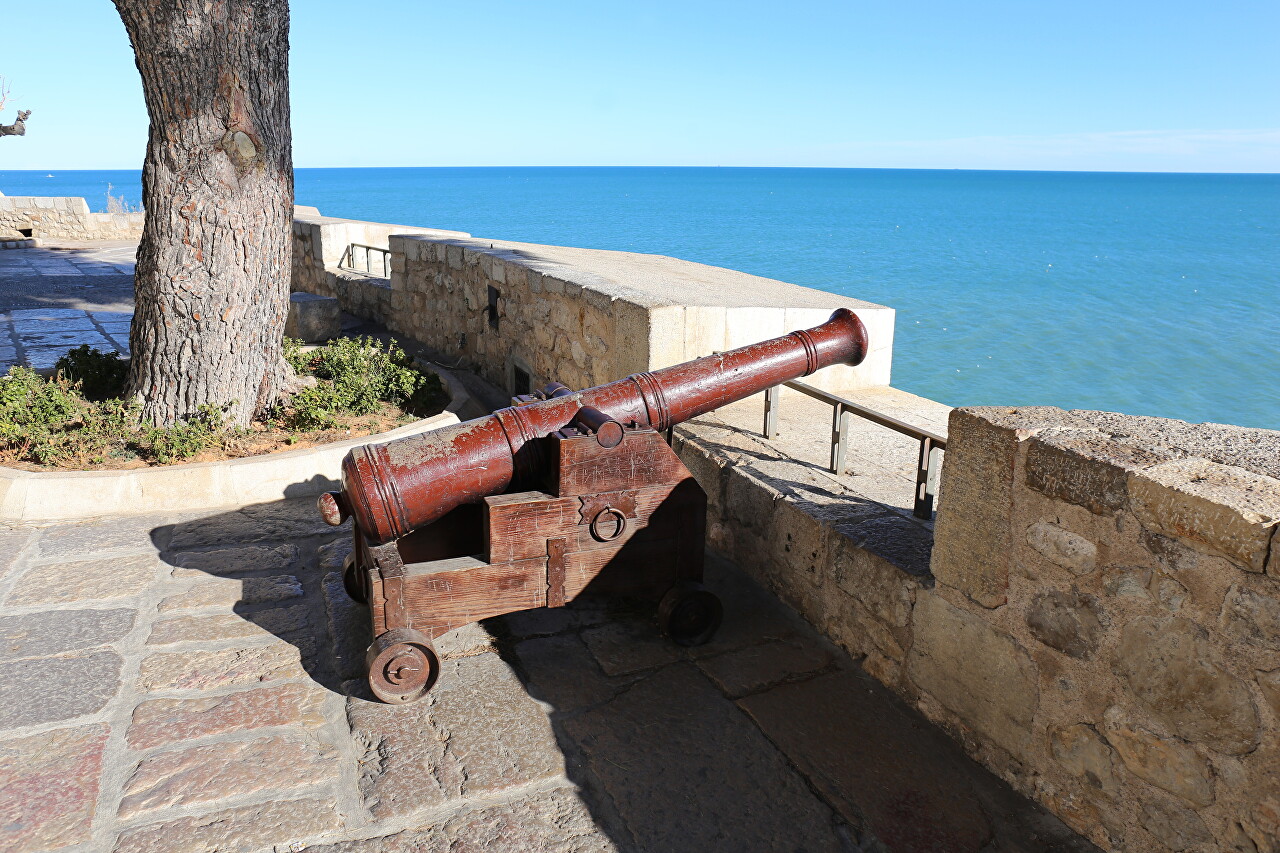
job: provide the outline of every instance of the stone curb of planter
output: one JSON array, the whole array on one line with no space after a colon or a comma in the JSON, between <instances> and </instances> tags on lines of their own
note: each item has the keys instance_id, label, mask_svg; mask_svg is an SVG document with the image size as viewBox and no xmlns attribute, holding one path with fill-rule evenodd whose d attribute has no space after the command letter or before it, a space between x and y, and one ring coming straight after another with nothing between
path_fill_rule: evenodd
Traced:
<instances>
[{"instance_id":1,"label":"stone curb of planter","mask_svg":"<svg viewBox=\"0 0 1280 853\"><path fill-rule=\"evenodd\" d=\"M37 472L0 467L0 521L25 522L60 521L101 516L220 508L316 495L338 487L341 461L351 448L374 442L382 442L458 423L457 414L447 411L392 431L310 448L232 460L113 471L59 472Z\"/></svg>"}]
</instances>

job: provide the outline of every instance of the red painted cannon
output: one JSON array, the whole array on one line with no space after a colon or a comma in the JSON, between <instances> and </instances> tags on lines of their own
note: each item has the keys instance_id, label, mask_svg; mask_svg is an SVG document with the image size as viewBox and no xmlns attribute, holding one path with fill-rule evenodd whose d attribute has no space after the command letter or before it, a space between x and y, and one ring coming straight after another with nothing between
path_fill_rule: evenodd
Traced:
<instances>
[{"instance_id":1,"label":"red painted cannon","mask_svg":"<svg viewBox=\"0 0 1280 853\"><path fill-rule=\"evenodd\" d=\"M375 639L367 655L369 686L383 702L408 702L427 693L441 669L430 640L453 628L481 619L524 609L561 606L581 594L640 596L656 601L664 632L677 643L693 645L708 641L720 623L719 599L701 586L706 495L661 436L671 426L832 364L860 364L867 351L866 329L854 313L840 308L822 326L578 392L554 383L539 394L516 398L512 407L458 425L351 451L342 464L342 490L320 496L322 516L334 526L353 517L355 544L343 574L349 594L370 606Z\"/></svg>"}]
</instances>

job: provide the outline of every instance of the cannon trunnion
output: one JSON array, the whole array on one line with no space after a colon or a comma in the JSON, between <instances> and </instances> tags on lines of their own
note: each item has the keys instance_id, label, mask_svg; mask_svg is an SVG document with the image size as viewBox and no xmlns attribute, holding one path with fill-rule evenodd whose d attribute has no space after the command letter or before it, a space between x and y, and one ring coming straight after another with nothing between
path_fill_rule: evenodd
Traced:
<instances>
[{"instance_id":1,"label":"cannon trunnion","mask_svg":"<svg viewBox=\"0 0 1280 853\"><path fill-rule=\"evenodd\" d=\"M702 585L706 495L664 439L661 430L831 364L861 362L867 351L866 330L853 312L840 308L822 326L575 393L556 382L537 395L517 398L514 406L452 427L353 450L343 462L343 489L320 496L319 511L334 526L353 517L354 548L344 567L344 581L351 598L368 604L375 639L367 653L368 682L375 696L390 704L415 701L432 688L442 668L431 641L449 630L482 619L525 609L562 606L580 595L625 596L656 601L663 632L676 643L693 646L708 641L721 623L720 601Z\"/></svg>"}]
</instances>

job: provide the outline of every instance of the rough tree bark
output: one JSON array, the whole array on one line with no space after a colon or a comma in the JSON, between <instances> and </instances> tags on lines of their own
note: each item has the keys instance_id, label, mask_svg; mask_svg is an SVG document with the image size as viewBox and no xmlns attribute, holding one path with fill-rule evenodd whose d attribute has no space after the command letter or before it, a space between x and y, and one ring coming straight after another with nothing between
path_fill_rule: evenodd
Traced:
<instances>
[{"instance_id":1,"label":"rough tree bark","mask_svg":"<svg viewBox=\"0 0 1280 853\"><path fill-rule=\"evenodd\" d=\"M144 419L167 426L209 404L225 409L230 422L241 424L279 399L292 375L282 357L282 335L288 305L293 189L288 81L288 2L277 0L113 0L132 41L151 124L142 178L146 219L135 272L135 313L130 336L132 355L129 390L141 400Z\"/></svg>"}]
</instances>

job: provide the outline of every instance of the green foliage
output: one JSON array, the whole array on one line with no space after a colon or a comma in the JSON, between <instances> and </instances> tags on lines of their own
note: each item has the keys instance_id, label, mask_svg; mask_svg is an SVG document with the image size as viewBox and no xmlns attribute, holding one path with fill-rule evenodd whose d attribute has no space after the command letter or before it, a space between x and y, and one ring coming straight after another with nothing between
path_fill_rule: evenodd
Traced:
<instances>
[{"instance_id":1,"label":"green foliage","mask_svg":"<svg viewBox=\"0 0 1280 853\"><path fill-rule=\"evenodd\" d=\"M80 392L90 401L102 401L122 397L130 363L115 353L103 353L87 345L83 345L69 351L55 363L55 371L66 379L80 384Z\"/></svg>"},{"instance_id":2,"label":"green foliage","mask_svg":"<svg viewBox=\"0 0 1280 853\"><path fill-rule=\"evenodd\" d=\"M294 395L282 420L288 428L306 431L333 428L340 413L364 415L376 412L382 403L390 403L414 412L426 412L442 398L443 390L439 378L433 374L419 372L412 367L412 360L393 340L385 345L373 338L360 337L339 340L305 353L301 351L301 343L290 339L285 341L285 357L298 373L317 377L319 383Z\"/></svg>"},{"instance_id":3,"label":"green foliage","mask_svg":"<svg viewBox=\"0 0 1280 853\"><path fill-rule=\"evenodd\" d=\"M45 378L29 368L14 366L0 381L0 458L46 465L99 464L108 458L125 459L142 458L165 464L181 461L218 446L233 434L223 411L208 404L170 428L157 428L141 423L138 405L121 400L129 362L82 345L58 360L53 378ZM385 345L371 338L341 340L303 353L301 342L285 339L285 357L298 373L317 377L317 384L296 394L277 420L288 429L305 432L336 428L344 415L377 413L386 402L414 413L424 413L439 405L444 392L438 376L413 370L410 359L394 341Z\"/></svg>"},{"instance_id":4,"label":"green foliage","mask_svg":"<svg viewBox=\"0 0 1280 853\"><path fill-rule=\"evenodd\" d=\"M167 428L148 428L145 432L144 443L149 451L148 455L160 464L166 464L190 458L217 445L225 432L224 413L219 408L205 403L195 413L174 426Z\"/></svg>"}]
</instances>

